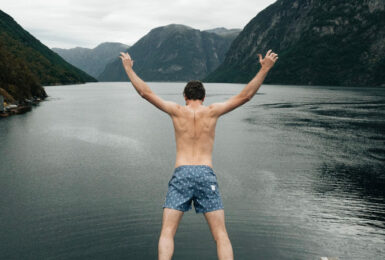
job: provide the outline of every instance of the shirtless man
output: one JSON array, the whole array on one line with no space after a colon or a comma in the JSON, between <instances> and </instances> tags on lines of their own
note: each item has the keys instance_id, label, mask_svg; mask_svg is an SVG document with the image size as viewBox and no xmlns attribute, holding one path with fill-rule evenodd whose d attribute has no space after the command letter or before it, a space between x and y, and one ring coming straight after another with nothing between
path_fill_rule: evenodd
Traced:
<instances>
[{"instance_id":1,"label":"shirtless man","mask_svg":"<svg viewBox=\"0 0 385 260\"><path fill-rule=\"evenodd\" d=\"M158 245L158 260L171 260L174 250L174 237L183 214L192 208L191 204L193 200L196 213L203 213L208 223L211 232L217 246L217 254L219 259L233 259L233 249L226 230L223 204L221 198L216 177L213 170L212 161L212 152L215 134L216 122L220 116L231 111L252 99L264 80L268 72L273 66L278 58L277 54L269 50L264 58L258 53L261 69L240 93L230 98L224 102L214 103L208 106L202 105L205 97L205 89L200 81L190 81L186 86L183 93L187 106L182 106L174 102L164 100L155 94L146 83L137 76L132 67L134 62L128 53L121 53L121 59L125 70L132 84L139 95L170 116L174 124L176 145L176 160L173 174L168 184L168 190L163 207L162 227Z\"/></svg>"}]
</instances>

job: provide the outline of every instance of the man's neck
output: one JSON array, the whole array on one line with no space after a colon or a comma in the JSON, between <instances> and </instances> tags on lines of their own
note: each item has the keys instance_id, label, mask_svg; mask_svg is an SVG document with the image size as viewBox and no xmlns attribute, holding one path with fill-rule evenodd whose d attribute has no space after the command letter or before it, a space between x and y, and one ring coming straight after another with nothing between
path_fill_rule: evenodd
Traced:
<instances>
[{"instance_id":1,"label":"man's neck","mask_svg":"<svg viewBox=\"0 0 385 260\"><path fill-rule=\"evenodd\" d=\"M190 107L191 108L197 108L201 106L202 106L203 101L201 100L186 100L186 106Z\"/></svg>"}]
</instances>

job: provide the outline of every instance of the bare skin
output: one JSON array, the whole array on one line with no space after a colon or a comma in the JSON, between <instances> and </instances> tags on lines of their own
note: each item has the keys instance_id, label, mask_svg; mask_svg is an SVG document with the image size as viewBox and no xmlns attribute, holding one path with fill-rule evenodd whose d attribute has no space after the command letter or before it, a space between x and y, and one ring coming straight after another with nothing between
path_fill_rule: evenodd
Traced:
<instances>
[{"instance_id":1,"label":"bare skin","mask_svg":"<svg viewBox=\"0 0 385 260\"><path fill-rule=\"evenodd\" d=\"M269 50L264 58L258 53L261 68L255 76L245 87L240 93L223 102L214 103L207 106L203 105L204 100L190 100L184 95L186 105L182 106L174 102L164 100L155 94L145 82L137 76L133 69L134 62L128 53L121 53L121 60L127 74L132 84L139 95L170 116L173 122L175 132L176 148L176 159L174 167L175 168L181 165L207 165L213 168L212 161L212 154L215 135L215 128L218 118L240 106L252 99L264 80L268 72L274 65L278 58L277 54ZM184 212L177 210L168 208L164 208L162 220L162 227L158 245L158 260L167 260L171 259L174 251L174 237ZM218 259L233 259L233 252L231 244L225 225L224 209L214 211L203 213L206 219L214 239L217 245L217 251Z\"/></svg>"}]
</instances>

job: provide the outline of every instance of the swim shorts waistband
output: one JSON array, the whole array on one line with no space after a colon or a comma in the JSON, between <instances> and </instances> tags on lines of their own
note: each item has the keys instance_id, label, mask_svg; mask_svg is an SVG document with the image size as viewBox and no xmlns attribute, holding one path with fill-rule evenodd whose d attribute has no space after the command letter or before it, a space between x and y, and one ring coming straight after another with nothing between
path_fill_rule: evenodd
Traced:
<instances>
[{"instance_id":1,"label":"swim shorts waistband","mask_svg":"<svg viewBox=\"0 0 385 260\"><path fill-rule=\"evenodd\" d=\"M183 168L205 168L209 169L213 171L213 168L208 165L181 165L177 167L173 170L176 171Z\"/></svg>"}]
</instances>

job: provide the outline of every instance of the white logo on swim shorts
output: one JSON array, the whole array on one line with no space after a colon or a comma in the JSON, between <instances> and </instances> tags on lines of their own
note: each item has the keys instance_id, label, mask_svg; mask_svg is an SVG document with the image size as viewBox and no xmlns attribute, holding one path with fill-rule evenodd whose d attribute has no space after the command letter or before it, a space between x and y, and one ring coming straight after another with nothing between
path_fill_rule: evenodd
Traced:
<instances>
[{"instance_id":1,"label":"white logo on swim shorts","mask_svg":"<svg viewBox=\"0 0 385 260\"><path fill-rule=\"evenodd\" d=\"M214 190L215 190L215 185L211 185L211 189Z\"/></svg>"}]
</instances>

